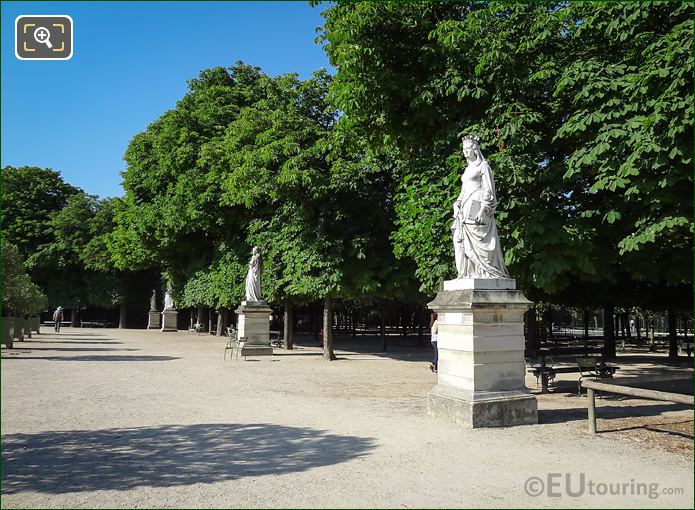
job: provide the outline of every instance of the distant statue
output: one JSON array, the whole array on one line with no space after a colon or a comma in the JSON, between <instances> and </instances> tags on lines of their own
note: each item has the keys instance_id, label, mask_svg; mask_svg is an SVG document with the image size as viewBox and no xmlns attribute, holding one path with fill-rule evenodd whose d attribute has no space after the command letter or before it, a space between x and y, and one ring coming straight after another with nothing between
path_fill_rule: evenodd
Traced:
<instances>
[{"instance_id":1,"label":"distant statue","mask_svg":"<svg viewBox=\"0 0 695 510\"><path fill-rule=\"evenodd\" d=\"M493 214L497 205L496 194L492 170L483 156L479 146L479 138L466 136L462 139L463 152L468 164L461 178L462 183L461 192L454 204L452 232L457 274L457 278L510 278L504 263L498 234Z\"/></svg>"},{"instance_id":2,"label":"distant statue","mask_svg":"<svg viewBox=\"0 0 695 510\"><path fill-rule=\"evenodd\" d=\"M252 256L250 261L245 283L246 301L262 301L263 299L261 295L261 283L262 261L260 251L258 247L253 247L252 252Z\"/></svg>"},{"instance_id":3,"label":"distant statue","mask_svg":"<svg viewBox=\"0 0 695 510\"><path fill-rule=\"evenodd\" d=\"M156 290L153 290L153 292L150 301L150 311L156 311L157 309L156 294Z\"/></svg>"},{"instance_id":4,"label":"distant statue","mask_svg":"<svg viewBox=\"0 0 695 510\"><path fill-rule=\"evenodd\" d=\"M164 310L173 310L175 309L172 294L172 290L170 286L168 286L166 291L164 299Z\"/></svg>"}]
</instances>

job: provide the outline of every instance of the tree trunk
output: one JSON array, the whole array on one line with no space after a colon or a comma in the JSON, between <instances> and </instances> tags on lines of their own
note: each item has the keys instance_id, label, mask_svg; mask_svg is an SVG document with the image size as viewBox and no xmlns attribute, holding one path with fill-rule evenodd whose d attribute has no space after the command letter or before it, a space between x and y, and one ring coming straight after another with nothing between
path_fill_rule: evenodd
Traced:
<instances>
[{"instance_id":1,"label":"tree trunk","mask_svg":"<svg viewBox=\"0 0 695 510\"><path fill-rule=\"evenodd\" d=\"M120 303L119 318L119 329L123 329L127 328L126 324L127 310L127 306L125 302L121 302L123 303Z\"/></svg>"},{"instance_id":2,"label":"tree trunk","mask_svg":"<svg viewBox=\"0 0 695 510\"><path fill-rule=\"evenodd\" d=\"M327 296L324 301L323 324L323 359L328 361L336 359L333 350L333 301L331 297Z\"/></svg>"},{"instance_id":3,"label":"tree trunk","mask_svg":"<svg viewBox=\"0 0 695 510\"><path fill-rule=\"evenodd\" d=\"M656 352L655 335L655 321L654 317L648 317L646 324L646 331L649 338L649 352Z\"/></svg>"},{"instance_id":4,"label":"tree trunk","mask_svg":"<svg viewBox=\"0 0 695 510\"><path fill-rule=\"evenodd\" d=\"M288 298L284 303L284 318L283 316L284 329L283 336L284 348L288 350L292 350L293 348L294 312L292 303Z\"/></svg>"},{"instance_id":5,"label":"tree trunk","mask_svg":"<svg viewBox=\"0 0 695 510\"><path fill-rule=\"evenodd\" d=\"M224 321L224 315L223 310L224 310L221 306L217 311L217 321L216 336L219 336L218 337L223 335Z\"/></svg>"},{"instance_id":6,"label":"tree trunk","mask_svg":"<svg viewBox=\"0 0 695 510\"><path fill-rule=\"evenodd\" d=\"M424 308L420 306L417 313L418 329L418 346L423 348L424 340L424 334L423 327L424 319L425 315Z\"/></svg>"},{"instance_id":7,"label":"tree trunk","mask_svg":"<svg viewBox=\"0 0 695 510\"><path fill-rule=\"evenodd\" d=\"M526 350L529 356L535 356L539 350L538 333L538 326L536 316L536 309L534 305L532 308L528 310L525 314L527 328L526 343Z\"/></svg>"},{"instance_id":8,"label":"tree trunk","mask_svg":"<svg viewBox=\"0 0 695 510\"><path fill-rule=\"evenodd\" d=\"M604 305L604 332L603 330L604 341L603 354L606 359L616 359L616 351L614 327L613 308L613 304Z\"/></svg>"},{"instance_id":9,"label":"tree trunk","mask_svg":"<svg viewBox=\"0 0 695 510\"><path fill-rule=\"evenodd\" d=\"M356 338L357 314L357 310L353 309L351 313L351 330L352 338L354 339Z\"/></svg>"},{"instance_id":10,"label":"tree trunk","mask_svg":"<svg viewBox=\"0 0 695 510\"><path fill-rule=\"evenodd\" d=\"M584 332L583 334L585 339L589 339L589 318L590 320L589 313L590 313L588 309L584 309L583 312L583 326Z\"/></svg>"},{"instance_id":11,"label":"tree trunk","mask_svg":"<svg viewBox=\"0 0 695 510\"><path fill-rule=\"evenodd\" d=\"M76 319L75 309L73 308L71 308L70 313L70 322L69 320L70 327L75 327L75 317Z\"/></svg>"},{"instance_id":12,"label":"tree trunk","mask_svg":"<svg viewBox=\"0 0 695 510\"><path fill-rule=\"evenodd\" d=\"M311 327L314 338L317 343L321 342L320 336L320 332L322 328L320 324L320 303L315 303L311 305L311 315L310 313L311 321Z\"/></svg>"},{"instance_id":13,"label":"tree trunk","mask_svg":"<svg viewBox=\"0 0 695 510\"><path fill-rule=\"evenodd\" d=\"M387 350L387 344L385 330L385 326L384 307L382 304L380 307L380 333L382 341L382 349L385 353Z\"/></svg>"},{"instance_id":14,"label":"tree trunk","mask_svg":"<svg viewBox=\"0 0 695 510\"><path fill-rule=\"evenodd\" d=\"M678 358L678 346L677 342L676 319L676 315L674 310L668 310L668 323L669 345L669 358L673 359Z\"/></svg>"},{"instance_id":15,"label":"tree trunk","mask_svg":"<svg viewBox=\"0 0 695 510\"><path fill-rule=\"evenodd\" d=\"M624 329L626 333L627 338L631 339L632 337L632 333L630 327L630 321L629 316L627 312L626 311L623 315L623 319Z\"/></svg>"},{"instance_id":16,"label":"tree trunk","mask_svg":"<svg viewBox=\"0 0 695 510\"><path fill-rule=\"evenodd\" d=\"M208 330L207 330L209 333L212 332L213 320L213 311L212 307L207 307L208 321Z\"/></svg>"}]
</instances>

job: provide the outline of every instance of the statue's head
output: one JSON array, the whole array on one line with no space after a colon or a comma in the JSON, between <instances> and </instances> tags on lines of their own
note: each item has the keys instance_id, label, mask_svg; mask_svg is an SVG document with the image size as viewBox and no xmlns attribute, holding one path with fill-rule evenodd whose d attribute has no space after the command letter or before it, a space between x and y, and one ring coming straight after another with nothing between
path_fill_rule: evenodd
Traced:
<instances>
[{"instance_id":1,"label":"statue's head","mask_svg":"<svg viewBox=\"0 0 695 510\"><path fill-rule=\"evenodd\" d=\"M252 254L254 255L258 255L260 252L260 251L259 247L255 246L254 246L252 250Z\"/></svg>"},{"instance_id":2,"label":"statue's head","mask_svg":"<svg viewBox=\"0 0 695 510\"><path fill-rule=\"evenodd\" d=\"M478 136L467 135L462 138L462 148L464 155L468 161L474 161L483 159L482 153L480 149L479 142L480 140Z\"/></svg>"}]
</instances>

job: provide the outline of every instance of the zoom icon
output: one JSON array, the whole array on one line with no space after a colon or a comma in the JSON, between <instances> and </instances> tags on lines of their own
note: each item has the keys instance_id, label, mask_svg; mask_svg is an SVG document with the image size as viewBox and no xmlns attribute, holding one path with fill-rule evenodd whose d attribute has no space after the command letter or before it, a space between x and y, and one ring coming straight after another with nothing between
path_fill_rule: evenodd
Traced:
<instances>
[{"instance_id":1,"label":"zoom icon","mask_svg":"<svg viewBox=\"0 0 695 510\"><path fill-rule=\"evenodd\" d=\"M66 15L23 15L17 17L15 21L15 53L17 58L21 60L67 60L71 58L73 53L73 21L71 17Z\"/></svg>"}]
</instances>

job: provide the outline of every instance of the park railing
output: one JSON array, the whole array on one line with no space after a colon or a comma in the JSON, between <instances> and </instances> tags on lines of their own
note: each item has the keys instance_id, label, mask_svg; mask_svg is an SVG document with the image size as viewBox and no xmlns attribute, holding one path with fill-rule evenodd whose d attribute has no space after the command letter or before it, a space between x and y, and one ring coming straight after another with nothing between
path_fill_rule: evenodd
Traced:
<instances>
[{"instance_id":1,"label":"park railing","mask_svg":"<svg viewBox=\"0 0 695 510\"><path fill-rule=\"evenodd\" d=\"M693 406L694 404L694 398L692 395L639 388L617 384L621 382L640 383L666 382L693 379L693 372L676 375L655 376L642 378L630 378L616 379L609 383L592 380L585 380L581 382L581 386L587 389L588 405L588 410L589 432L593 434L597 433L596 420L596 413L595 392L598 391L632 396L652 400L668 401Z\"/></svg>"}]
</instances>

